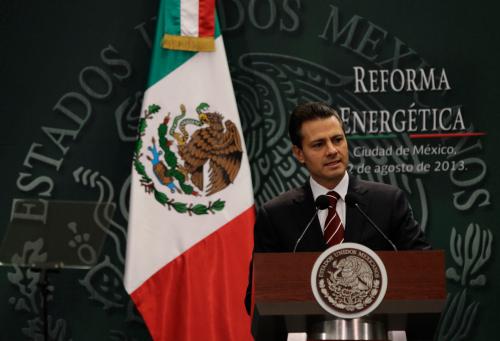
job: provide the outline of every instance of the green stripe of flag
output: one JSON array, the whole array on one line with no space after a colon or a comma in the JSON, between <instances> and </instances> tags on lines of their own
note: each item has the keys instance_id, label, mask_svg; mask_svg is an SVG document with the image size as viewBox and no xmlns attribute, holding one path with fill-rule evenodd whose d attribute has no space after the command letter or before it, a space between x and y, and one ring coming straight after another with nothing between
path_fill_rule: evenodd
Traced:
<instances>
[{"instance_id":1,"label":"green stripe of flag","mask_svg":"<svg viewBox=\"0 0 500 341\"><path fill-rule=\"evenodd\" d=\"M174 35L180 35L181 32L180 27L180 0L163 0L160 5L160 16L163 18L168 18L168 20L163 20L161 26L163 30L163 33ZM165 15L162 14L165 13Z\"/></svg>"}]
</instances>

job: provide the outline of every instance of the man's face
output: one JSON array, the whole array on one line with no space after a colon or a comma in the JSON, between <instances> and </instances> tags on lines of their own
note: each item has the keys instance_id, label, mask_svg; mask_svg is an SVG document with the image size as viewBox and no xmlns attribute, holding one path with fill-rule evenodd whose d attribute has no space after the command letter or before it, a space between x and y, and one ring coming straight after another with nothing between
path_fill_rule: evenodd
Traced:
<instances>
[{"instance_id":1,"label":"man's face","mask_svg":"<svg viewBox=\"0 0 500 341\"><path fill-rule=\"evenodd\" d=\"M318 119L304 122L301 127L300 131L302 138L302 147L292 146L293 153L299 162L305 165L313 179L326 188L333 189L342 179L346 171L348 163L348 147L346 138L339 121L334 116L323 119Z\"/></svg>"}]
</instances>

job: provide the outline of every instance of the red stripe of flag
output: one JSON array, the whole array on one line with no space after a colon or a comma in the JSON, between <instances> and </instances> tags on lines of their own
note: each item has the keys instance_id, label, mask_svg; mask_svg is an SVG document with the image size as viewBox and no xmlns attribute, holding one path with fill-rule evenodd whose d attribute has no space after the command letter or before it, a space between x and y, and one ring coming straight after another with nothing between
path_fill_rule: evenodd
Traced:
<instances>
[{"instance_id":1,"label":"red stripe of flag","mask_svg":"<svg viewBox=\"0 0 500 341\"><path fill-rule=\"evenodd\" d=\"M199 0L199 37L207 37L214 36L215 24L214 18L215 12L215 0Z\"/></svg>"},{"instance_id":2,"label":"red stripe of flag","mask_svg":"<svg viewBox=\"0 0 500 341\"><path fill-rule=\"evenodd\" d=\"M255 210L253 206L187 250L156 273L131 294L132 299L141 313L153 339L157 341L181 340L186 341L220 341L225 340L253 341L250 330L250 318L244 309L244 301L248 280L248 272L253 246L253 226L255 219Z\"/></svg>"}]
</instances>

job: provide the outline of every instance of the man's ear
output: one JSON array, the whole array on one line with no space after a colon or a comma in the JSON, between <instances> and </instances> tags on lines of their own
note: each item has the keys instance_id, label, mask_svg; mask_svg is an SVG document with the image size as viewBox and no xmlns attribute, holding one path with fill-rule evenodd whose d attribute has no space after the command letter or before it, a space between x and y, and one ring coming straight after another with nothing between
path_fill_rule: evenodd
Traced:
<instances>
[{"instance_id":1,"label":"man's ear","mask_svg":"<svg viewBox=\"0 0 500 341\"><path fill-rule=\"evenodd\" d=\"M295 145L292 145L292 152L295 157L299 162L299 163L303 164L304 162L304 155L302 149Z\"/></svg>"}]
</instances>

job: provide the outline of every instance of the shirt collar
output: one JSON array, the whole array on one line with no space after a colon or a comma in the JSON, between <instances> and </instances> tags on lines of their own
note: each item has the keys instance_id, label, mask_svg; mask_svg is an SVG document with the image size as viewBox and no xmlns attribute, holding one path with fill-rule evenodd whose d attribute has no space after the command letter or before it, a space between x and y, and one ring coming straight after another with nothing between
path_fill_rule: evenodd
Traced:
<instances>
[{"instance_id":1,"label":"shirt collar","mask_svg":"<svg viewBox=\"0 0 500 341\"><path fill-rule=\"evenodd\" d=\"M332 189L329 189L321 185L317 182L311 177L309 178L310 184L314 199L316 200L318 196L323 195L327 193L332 190L333 190L338 193L341 199L344 200L347 193L349 182L349 177L346 171L343 177L336 187Z\"/></svg>"}]
</instances>

